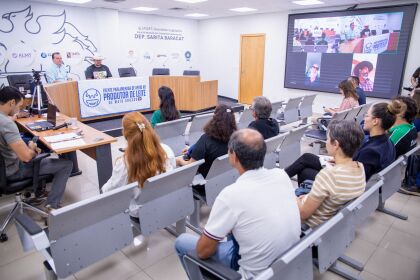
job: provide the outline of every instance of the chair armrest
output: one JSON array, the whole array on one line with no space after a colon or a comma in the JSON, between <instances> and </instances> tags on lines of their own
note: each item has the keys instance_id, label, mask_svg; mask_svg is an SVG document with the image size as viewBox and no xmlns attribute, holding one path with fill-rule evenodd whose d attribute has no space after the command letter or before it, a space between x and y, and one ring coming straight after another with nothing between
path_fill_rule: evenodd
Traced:
<instances>
[{"instance_id":1,"label":"chair armrest","mask_svg":"<svg viewBox=\"0 0 420 280\"><path fill-rule=\"evenodd\" d=\"M38 189L39 185L39 178L40 164L42 160L42 159L46 158L50 156L50 153L43 153L38 155L31 160L31 162L33 165L33 190L34 192Z\"/></svg>"},{"instance_id":2,"label":"chair armrest","mask_svg":"<svg viewBox=\"0 0 420 280\"><path fill-rule=\"evenodd\" d=\"M15 219L18 224L19 223L28 234L33 235L37 234L43 231L41 227L31 218L28 215L24 214L19 214L15 216Z\"/></svg>"},{"instance_id":3,"label":"chair armrest","mask_svg":"<svg viewBox=\"0 0 420 280\"><path fill-rule=\"evenodd\" d=\"M40 154L33 158L31 161L32 162L35 164L35 163L39 163L41 160L50 156L50 153L43 153L41 154Z\"/></svg>"},{"instance_id":4,"label":"chair armrest","mask_svg":"<svg viewBox=\"0 0 420 280\"><path fill-rule=\"evenodd\" d=\"M232 269L225 266L221 263L211 258L205 260L201 259L197 256L196 252L190 252L185 256L184 257L184 261L188 261L203 269L209 273L218 277L224 280L240 280L242 277L238 272Z\"/></svg>"}]
</instances>

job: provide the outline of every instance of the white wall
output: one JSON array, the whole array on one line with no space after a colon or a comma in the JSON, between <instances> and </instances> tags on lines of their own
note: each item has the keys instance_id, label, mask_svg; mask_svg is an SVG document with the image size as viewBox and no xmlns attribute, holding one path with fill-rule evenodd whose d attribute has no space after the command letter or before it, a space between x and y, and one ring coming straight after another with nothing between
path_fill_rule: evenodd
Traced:
<instances>
[{"instance_id":1,"label":"white wall","mask_svg":"<svg viewBox=\"0 0 420 280\"><path fill-rule=\"evenodd\" d=\"M284 72L285 68L288 12L276 13L255 15L199 21L199 46L201 61L200 67L203 79L214 79L219 80L219 94L231 98L238 99L240 46L240 34L266 33L266 39L264 81L263 95L273 101L284 100L301 95L311 94L311 91L284 88ZM420 9L418 9L413 31L404 79L404 84L408 84L409 77L420 64L417 48L420 44ZM315 112L322 112L322 105L338 106L341 100L341 96L329 93L318 93L314 108ZM368 102L382 99L368 98Z\"/></svg>"},{"instance_id":2,"label":"white wall","mask_svg":"<svg viewBox=\"0 0 420 280\"><path fill-rule=\"evenodd\" d=\"M77 75L84 79L84 70L90 65L88 61L94 52L98 51L106 58L103 63L110 67L113 76L118 76L117 67L128 67L131 63L137 70L139 75L150 75L153 67L169 67L172 75L182 75L183 70L198 67L197 44L198 24L195 20L169 18L131 13L123 13L116 10L99 8L95 9L45 4L23 1L3 1L0 6L0 71L4 72L23 71L29 71L33 68L38 70L42 66L45 71L51 64L51 52L60 51L66 64L70 65L73 78L77 79ZM135 33L144 26L159 29L173 29L180 30L183 40L169 40L135 39ZM166 62L155 57L151 60L144 61L144 53L155 55L164 54L169 57ZM23 59L14 59L10 56L17 53L22 53L29 56ZM80 54L78 59L67 59L67 52ZM184 55L187 50L192 53L192 61L187 61ZM134 56L129 56L129 50L134 51ZM40 57L43 52L47 57ZM0 84L5 81L0 80Z\"/></svg>"}]
</instances>

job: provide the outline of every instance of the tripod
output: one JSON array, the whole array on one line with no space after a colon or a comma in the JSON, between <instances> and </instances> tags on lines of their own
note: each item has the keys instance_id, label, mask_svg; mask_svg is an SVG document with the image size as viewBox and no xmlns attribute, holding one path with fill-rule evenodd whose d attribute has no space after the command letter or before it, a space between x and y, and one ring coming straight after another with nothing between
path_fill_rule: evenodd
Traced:
<instances>
[{"instance_id":1,"label":"tripod","mask_svg":"<svg viewBox=\"0 0 420 280\"><path fill-rule=\"evenodd\" d=\"M33 70L33 75L35 86L34 91L32 96L32 100L30 108L30 112L33 113L38 114L39 118L43 113L46 113L48 109L46 105L45 107L43 103L42 93L45 92L47 96L47 100L49 100L49 97L44 88L41 81L40 72L38 71Z\"/></svg>"}]
</instances>

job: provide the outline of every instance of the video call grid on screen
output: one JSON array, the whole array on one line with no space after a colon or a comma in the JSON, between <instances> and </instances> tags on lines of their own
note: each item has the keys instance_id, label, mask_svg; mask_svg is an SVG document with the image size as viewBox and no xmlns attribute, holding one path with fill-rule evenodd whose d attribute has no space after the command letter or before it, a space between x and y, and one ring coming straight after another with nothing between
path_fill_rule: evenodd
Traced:
<instances>
[{"instance_id":1,"label":"video call grid on screen","mask_svg":"<svg viewBox=\"0 0 420 280\"><path fill-rule=\"evenodd\" d=\"M400 92L405 62L411 35L417 4L361 9L350 11L338 11L289 15L286 64L284 87L291 88L338 93L338 83L351 75L358 76L360 80L360 86L365 92L367 96L382 98L392 98Z\"/></svg>"}]
</instances>

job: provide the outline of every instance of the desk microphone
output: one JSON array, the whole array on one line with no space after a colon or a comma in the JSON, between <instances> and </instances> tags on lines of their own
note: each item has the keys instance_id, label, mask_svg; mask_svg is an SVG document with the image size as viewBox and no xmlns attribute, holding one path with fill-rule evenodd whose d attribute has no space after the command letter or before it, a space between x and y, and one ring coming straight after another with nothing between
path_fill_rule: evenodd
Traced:
<instances>
[{"instance_id":1,"label":"desk microphone","mask_svg":"<svg viewBox=\"0 0 420 280\"><path fill-rule=\"evenodd\" d=\"M63 123L63 124L53 127L53 130L57 130L65 127L67 128L68 127L68 123Z\"/></svg>"}]
</instances>

